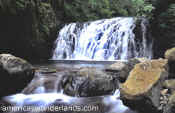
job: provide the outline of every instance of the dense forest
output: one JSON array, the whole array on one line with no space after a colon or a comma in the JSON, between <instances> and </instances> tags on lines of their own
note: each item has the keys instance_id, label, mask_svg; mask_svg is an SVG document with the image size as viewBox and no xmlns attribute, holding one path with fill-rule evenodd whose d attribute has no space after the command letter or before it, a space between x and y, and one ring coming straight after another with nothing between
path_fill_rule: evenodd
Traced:
<instances>
[{"instance_id":1,"label":"dense forest","mask_svg":"<svg viewBox=\"0 0 175 113\"><path fill-rule=\"evenodd\" d=\"M74 22L79 22L90 21L100 19L116 17L125 16L144 17L150 20L151 26L152 36L154 40L154 57L162 57L165 50L175 45L175 32L175 1L173 0L110 0L0 0L0 52L11 53L18 56L28 59L46 59L50 58L53 46L54 41L57 37L59 29L67 23Z\"/></svg>"},{"instance_id":2,"label":"dense forest","mask_svg":"<svg viewBox=\"0 0 175 113\"><path fill-rule=\"evenodd\" d=\"M175 34L175 0L0 0L0 92L0 113L5 112L12 113L14 107L18 109L15 113L34 113L33 109L25 110L22 108L37 107L37 113L84 113L91 112L84 110L78 109L78 112L70 110L68 111L53 111L46 108L57 106L65 106L69 107L80 106L80 108L87 105L98 106L98 110L91 113L137 113L165 113L175 113ZM8 110L3 110L7 107L13 108ZM46 107L43 112L40 107ZM18 111L19 106L23 111Z\"/></svg>"}]
</instances>

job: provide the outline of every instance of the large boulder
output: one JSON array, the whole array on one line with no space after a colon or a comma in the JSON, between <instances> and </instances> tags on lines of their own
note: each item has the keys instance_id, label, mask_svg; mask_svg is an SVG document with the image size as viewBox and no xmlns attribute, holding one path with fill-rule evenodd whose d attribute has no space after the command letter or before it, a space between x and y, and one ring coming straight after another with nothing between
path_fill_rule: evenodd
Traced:
<instances>
[{"instance_id":1,"label":"large boulder","mask_svg":"<svg viewBox=\"0 0 175 113\"><path fill-rule=\"evenodd\" d=\"M130 73L128 78L125 83L121 84L120 88L121 94L121 99L123 100L124 104L128 106L132 109L136 110L142 113L159 113L158 108L160 104L160 98L163 82L168 76L168 69L167 60L159 59L160 60L156 60L146 61L142 63L136 64L134 68Z\"/></svg>"},{"instance_id":2,"label":"large boulder","mask_svg":"<svg viewBox=\"0 0 175 113\"><path fill-rule=\"evenodd\" d=\"M125 62L119 61L117 61L117 62L111 65L105 69L106 72L117 77L120 82L124 82L127 78L129 74L129 72L133 67L128 66Z\"/></svg>"},{"instance_id":3,"label":"large boulder","mask_svg":"<svg viewBox=\"0 0 175 113\"><path fill-rule=\"evenodd\" d=\"M65 76L63 84L64 93L73 96L87 97L96 96L100 96L113 94L118 87L118 82L116 78L115 77L105 73L105 72L99 69L91 68L81 68L80 70L76 72L72 72L67 75L69 76Z\"/></svg>"},{"instance_id":4,"label":"large boulder","mask_svg":"<svg viewBox=\"0 0 175 113\"><path fill-rule=\"evenodd\" d=\"M26 61L20 58L13 56L9 54L0 54L0 88L0 97L5 96L16 93L19 93L23 88L27 86L27 85L32 79L34 75L34 70L32 65Z\"/></svg>"}]
</instances>

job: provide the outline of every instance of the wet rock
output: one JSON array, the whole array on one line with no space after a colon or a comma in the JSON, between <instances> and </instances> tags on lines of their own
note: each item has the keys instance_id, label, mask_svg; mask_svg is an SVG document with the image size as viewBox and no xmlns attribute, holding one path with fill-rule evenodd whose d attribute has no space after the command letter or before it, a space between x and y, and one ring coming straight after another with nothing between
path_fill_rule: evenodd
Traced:
<instances>
[{"instance_id":1,"label":"wet rock","mask_svg":"<svg viewBox=\"0 0 175 113\"><path fill-rule=\"evenodd\" d=\"M175 93L173 93L169 98L168 104L166 106L163 113L175 113Z\"/></svg>"},{"instance_id":2,"label":"wet rock","mask_svg":"<svg viewBox=\"0 0 175 113\"><path fill-rule=\"evenodd\" d=\"M175 76L175 68L174 70L175 64L175 48L170 48L172 49L168 49L165 53L165 55L164 55L167 60L168 58L169 70L169 78L172 79L173 78L174 80Z\"/></svg>"},{"instance_id":3,"label":"wet rock","mask_svg":"<svg viewBox=\"0 0 175 113\"><path fill-rule=\"evenodd\" d=\"M129 69L129 67L126 63L122 62L117 62L113 64L112 65L104 71L107 71L105 72L112 74L110 75L115 75L117 78L118 76L118 78L120 82L124 82L127 78L129 74L129 71L132 69ZM130 68L132 68L131 66Z\"/></svg>"},{"instance_id":4,"label":"wet rock","mask_svg":"<svg viewBox=\"0 0 175 113\"><path fill-rule=\"evenodd\" d=\"M114 93L115 90L117 85L112 79L108 79L98 78L100 79L91 80L89 79L87 80L82 84L81 85L78 90L79 90L79 96L83 97L96 96L108 95Z\"/></svg>"},{"instance_id":5,"label":"wet rock","mask_svg":"<svg viewBox=\"0 0 175 113\"><path fill-rule=\"evenodd\" d=\"M133 58L135 59L130 59L130 60L126 62L122 62L118 61L110 66L110 67L106 69L106 71L111 73L113 75L117 76L120 82L123 82L121 83L125 82L125 81L128 77L129 76L129 72L134 68L135 64L137 64L141 62L143 62L149 59L143 58Z\"/></svg>"},{"instance_id":6,"label":"wet rock","mask_svg":"<svg viewBox=\"0 0 175 113\"><path fill-rule=\"evenodd\" d=\"M42 69L38 69L37 71L42 74L49 74L56 73L58 71L55 69L44 68Z\"/></svg>"},{"instance_id":7,"label":"wet rock","mask_svg":"<svg viewBox=\"0 0 175 113\"><path fill-rule=\"evenodd\" d=\"M35 77L32 81L23 91L24 94L34 94L43 93L58 92L62 92L70 96L77 96L84 97L99 96L113 94L115 90L116 90L118 86L118 82L116 78L112 76L107 74L101 70L93 68L81 68L78 70L74 70L62 71L54 73L50 73L50 70L48 70L49 72L48 73L45 69L43 74L42 69L36 71Z\"/></svg>"},{"instance_id":8,"label":"wet rock","mask_svg":"<svg viewBox=\"0 0 175 113\"><path fill-rule=\"evenodd\" d=\"M175 48L170 48L172 49L168 49L165 53L165 58L171 61L175 61Z\"/></svg>"},{"instance_id":9,"label":"wet rock","mask_svg":"<svg viewBox=\"0 0 175 113\"><path fill-rule=\"evenodd\" d=\"M22 59L9 54L0 54L0 86L0 96L6 96L11 94L18 93L25 87L27 86L27 85L32 79L34 75L34 70L32 65L26 61Z\"/></svg>"},{"instance_id":10,"label":"wet rock","mask_svg":"<svg viewBox=\"0 0 175 113\"><path fill-rule=\"evenodd\" d=\"M108 95L113 93L116 89L118 87L118 83L115 77L112 77L112 76L105 73L104 71L95 69L96 68L82 68L77 72L73 72L64 78L63 83L64 93L68 95L75 96L85 97L96 96Z\"/></svg>"},{"instance_id":11,"label":"wet rock","mask_svg":"<svg viewBox=\"0 0 175 113\"><path fill-rule=\"evenodd\" d=\"M168 89L172 92L174 92L175 90L175 79L172 79L164 81L163 87Z\"/></svg>"},{"instance_id":12,"label":"wet rock","mask_svg":"<svg viewBox=\"0 0 175 113\"><path fill-rule=\"evenodd\" d=\"M160 100L161 90L163 85L163 81L168 77L168 69L167 60L159 59L160 60L155 60L147 61L142 63L136 64L134 68L130 73L128 78L125 83L121 84L121 89L120 87L121 95L121 99L123 100L124 104L128 106L132 109L136 110L142 113L157 113L161 112L158 109L158 108L160 104Z\"/></svg>"},{"instance_id":13,"label":"wet rock","mask_svg":"<svg viewBox=\"0 0 175 113\"><path fill-rule=\"evenodd\" d=\"M114 92L118 87L118 81L116 77L110 74L106 73L103 69L91 67L87 67L79 68L79 67L75 69L69 68L64 69L62 68L58 69L42 67L38 67L35 71L35 76L31 83L23 90L24 95L25 94L45 93L56 92L62 92L65 94L72 96L78 96L85 97L96 96L109 95L114 93Z\"/></svg>"},{"instance_id":14,"label":"wet rock","mask_svg":"<svg viewBox=\"0 0 175 113\"><path fill-rule=\"evenodd\" d=\"M164 89L161 91L160 104L158 109L162 111L166 108L167 102L168 104L169 99L168 99L170 95L168 89Z\"/></svg>"}]
</instances>

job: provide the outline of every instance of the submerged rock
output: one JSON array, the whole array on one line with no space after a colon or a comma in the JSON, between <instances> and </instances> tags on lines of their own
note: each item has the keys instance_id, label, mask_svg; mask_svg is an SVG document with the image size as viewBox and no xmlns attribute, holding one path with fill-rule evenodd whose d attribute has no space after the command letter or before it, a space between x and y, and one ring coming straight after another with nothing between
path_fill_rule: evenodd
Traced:
<instances>
[{"instance_id":1,"label":"submerged rock","mask_svg":"<svg viewBox=\"0 0 175 113\"><path fill-rule=\"evenodd\" d=\"M115 77L112 76L107 74L101 70L100 70L93 68L83 68L76 72L75 72L68 76L65 76L65 79L63 84L64 92L64 93L73 96L77 96L84 97L97 96L108 95L114 93L114 92L117 88L118 87L118 83Z\"/></svg>"},{"instance_id":2,"label":"submerged rock","mask_svg":"<svg viewBox=\"0 0 175 113\"><path fill-rule=\"evenodd\" d=\"M45 73L40 72L36 72L35 76L31 83L22 91L22 93L27 94L35 94L46 93L61 92L62 88L62 85L61 84L63 79L62 78L63 74L59 73L46 73L46 70Z\"/></svg>"},{"instance_id":3,"label":"submerged rock","mask_svg":"<svg viewBox=\"0 0 175 113\"><path fill-rule=\"evenodd\" d=\"M132 109L136 110L142 113L159 113L158 108L160 104L160 100L161 90L163 85L163 81L168 77L168 69L167 60L159 59L160 60L156 60L146 61L142 63L136 64L134 68L130 73L128 78L125 83L121 84L121 89L120 87L121 95L121 99L123 100L124 104L128 106Z\"/></svg>"},{"instance_id":4,"label":"submerged rock","mask_svg":"<svg viewBox=\"0 0 175 113\"><path fill-rule=\"evenodd\" d=\"M110 75L99 69L93 68L88 68L86 67L78 69L71 70L73 69L68 70L64 70L51 73L47 73L47 72L45 69L43 74L42 70L38 70L35 75L36 75L34 79L32 81L23 91L24 94L30 94L47 93L56 92L60 93L60 92L70 96L86 97L99 96L108 95L113 94L118 87L118 81L114 76ZM51 71L49 70L48 70L49 72Z\"/></svg>"},{"instance_id":5,"label":"submerged rock","mask_svg":"<svg viewBox=\"0 0 175 113\"><path fill-rule=\"evenodd\" d=\"M6 54L0 54L0 88L0 96L6 96L11 94L18 93L31 81L34 75L34 73L33 66L31 64L24 60L18 57L12 56L14 55Z\"/></svg>"}]
</instances>

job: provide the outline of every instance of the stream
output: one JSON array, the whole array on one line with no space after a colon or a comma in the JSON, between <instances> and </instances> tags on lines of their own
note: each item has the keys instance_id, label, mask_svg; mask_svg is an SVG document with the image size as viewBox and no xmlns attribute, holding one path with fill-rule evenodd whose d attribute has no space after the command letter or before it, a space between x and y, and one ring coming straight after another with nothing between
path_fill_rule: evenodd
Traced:
<instances>
[{"instance_id":1,"label":"stream","mask_svg":"<svg viewBox=\"0 0 175 113\"><path fill-rule=\"evenodd\" d=\"M98 96L90 97L85 97L69 96L63 93L63 89L59 90L58 89L57 87L52 87L52 85L55 85L55 79L52 79L54 75L53 74L53 69L57 70L57 74L67 71L71 72L71 70L78 70L81 68L95 68L98 70L104 69L115 62L117 61L85 61L77 60L79 61L73 60L65 60L53 61L51 60L46 63L41 63L34 66L40 70L34 75L38 77L33 79L31 83L24 89L22 93L5 97L4 98L5 105L1 107L1 108L3 112L14 113L137 113L124 106L122 102L119 98L120 97L120 93L118 89L111 95ZM51 79L49 86L45 85L41 85L38 81L43 81L43 80L47 75L47 80Z\"/></svg>"}]
</instances>

